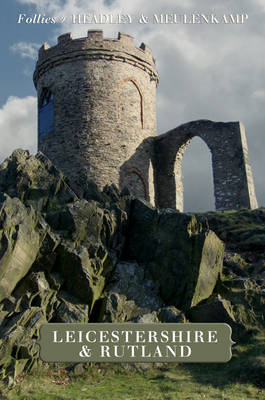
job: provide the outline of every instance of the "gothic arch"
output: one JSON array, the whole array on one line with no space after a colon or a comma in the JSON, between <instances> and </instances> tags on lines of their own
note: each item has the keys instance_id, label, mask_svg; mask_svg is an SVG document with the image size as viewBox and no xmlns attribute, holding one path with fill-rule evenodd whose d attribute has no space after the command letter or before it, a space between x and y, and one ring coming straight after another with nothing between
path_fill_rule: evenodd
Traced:
<instances>
[{"instance_id":1,"label":"gothic arch","mask_svg":"<svg viewBox=\"0 0 265 400\"><path fill-rule=\"evenodd\" d=\"M209 148L212 155L212 164L214 183L214 190L216 210L221 209L256 208L257 204L251 170L248 160L248 152L243 124L236 122L224 123L205 120L199 120L182 125L156 138L155 142L156 150L155 188L156 192L156 205L162 207L176 208L183 212L183 190L181 172L182 157L189 143L194 136L200 137L206 144Z\"/></svg>"},{"instance_id":2,"label":"gothic arch","mask_svg":"<svg viewBox=\"0 0 265 400\"><path fill-rule=\"evenodd\" d=\"M181 164L181 170L183 189L183 206L185 213L190 211L197 212L209 211L215 209L214 192L213 178L212 157L211 151L206 143L199 136L195 135L191 140L184 152ZM193 196L195 192L197 196Z\"/></svg>"},{"instance_id":3,"label":"gothic arch","mask_svg":"<svg viewBox=\"0 0 265 400\"><path fill-rule=\"evenodd\" d=\"M135 79L131 77L127 77L129 78L126 78L119 83L116 90L117 102L117 119L119 123L121 120L121 105L120 96L121 88L128 82L132 82L133 84L136 88L139 94L140 100L140 115L141 127L143 130L144 126L144 100L142 91L139 86L139 85Z\"/></svg>"},{"instance_id":4,"label":"gothic arch","mask_svg":"<svg viewBox=\"0 0 265 400\"><path fill-rule=\"evenodd\" d=\"M138 198L142 198L148 201L149 199L147 187L146 183L141 173L135 168L132 168L127 170L124 176L122 184L122 187L126 187L131 191L132 195L136 196Z\"/></svg>"}]
</instances>

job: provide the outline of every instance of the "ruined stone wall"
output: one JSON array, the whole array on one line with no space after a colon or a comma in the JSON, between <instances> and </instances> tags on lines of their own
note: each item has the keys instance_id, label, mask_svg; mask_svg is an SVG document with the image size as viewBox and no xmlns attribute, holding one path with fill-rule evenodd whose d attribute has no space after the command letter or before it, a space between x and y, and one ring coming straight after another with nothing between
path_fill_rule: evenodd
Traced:
<instances>
[{"instance_id":1,"label":"ruined stone wall","mask_svg":"<svg viewBox=\"0 0 265 400\"><path fill-rule=\"evenodd\" d=\"M156 135L156 122L155 95L158 78L153 58L150 49L143 44L138 49L133 43L133 39L125 34L119 34L118 39L103 39L102 31L88 31L87 37L73 40L70 33L58 38L58 44L51 48L45 43L40 50L33 81L38 91L39 108L43 91L47 89L54 95L54 130L39 137L38 149L46 154L56 166L60 168L72 182L78 181L81 173L94 179L101 189L107 184L113 183L121 188L126 184L138 196L152 201L154 197L154 188L149 186L151 147L147 147L141 152L141 158L133 156L146 138Z\"/></svg>"},{"instance_id":2,"label":"ruined stone wall","mask_svg":"<svg viewBox=\"0 0 265 400\"><path fill-rule=\"evenodd\" d=\"M182 125L154 139L155 143L155 180L156 206L165 207L176 208L183 212L183 190L181 169L182 159L184 153L188 145L194 136L199 136L208 146L211 153L214 183L215 204L217 210L248 208L252 209L258 207L255 192L251 169L248 158L248 149L243 125L238 122L223 123L204 120L199 120Z\"/></svg>"},{"instance_id":3,"label":"ruined stone wall","mask_svg":"<svg viewBox=\"0 0 265 400\"><path fill-rule=\"evenodd\" d=\"M61 169L72 183L80 183L80 177L92 178L101 189L108 184L114 183L121 189L126 186L136 197L145 199L161 207L168 207L183 210L183 192L181 171L182 157L189 143L194 136L199 136L208 146L212 156L214 186L216 209L256 208L257 204L251 170L248 160L248 152L244 128L239 122L220 123L204 120L191 122L180 126L163 135L156 137L156 120L155 99L158 76L150 49L143 44L139 48L135 47L132 37L120 33L117 39L104 39L102 31L88 31L87 38L73 39L70 33L59 37L57 46L50 47L46 42L39 51L39 56L34 75L34 82L38 92L39 108L39 120L44 122L39 132L38 149L45 153L55 165ZM43 98L48 104L44 110Z\"/></svg>"}]
</instances>

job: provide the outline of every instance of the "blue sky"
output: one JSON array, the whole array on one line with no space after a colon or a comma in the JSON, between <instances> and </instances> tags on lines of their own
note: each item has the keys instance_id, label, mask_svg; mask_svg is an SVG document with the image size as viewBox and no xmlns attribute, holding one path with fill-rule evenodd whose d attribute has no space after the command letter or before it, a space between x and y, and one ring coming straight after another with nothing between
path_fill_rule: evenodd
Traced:
<instances>
[{"instance_id":1,"label":"blue sky","mask_svg":"<svg viewBox=\"0 0 265 400\"><path fill-rule=\"evenodd\" d=\"M199 119L211 119L217 121L241 121L245 125L250 157L259 205L265 205L265 188L263 174L265 167L265 158L263 153L265 116L265 60L264 56L265 18L265 0L222 0L186 0L184 5L182 0L155 0L151 2L115 0L110 4L101 0L2 0L0 18L1 40L0 143L0 160L4 159L17 147L27 148L35 153L37 133L36 96L32 78L38 47L46 41L53 46L59 34L71 31L75 37L86 36L86 29L103 29L105 37L117 37L118 31L123 31L134 36L136 46L145 41L153 51L160 77L160 82L157 93L157 106L158 132L162 133L188 121ZM203 142L195 138L186 152L183 161L184 189L185 210L213 208L213 199L209 195L212 179L210 165L210 154ZM248 14L248 20L243 24L212 24L175 25L139 24L137 18L142 13L152 19L153 14L172 13L178 14L205 13L220 16L224 14L237 13ZM129 13L133 18L133 23L121 25L72 25L71 20L72 13ZM49 16L66 16L66 22L54 25L17 23L20 12L28 17L38 14Z\"/></svg>"},{"instance_id":2,"label":"blue sky","mask_svg":"<svg viewBox=\"0 0 265 400\"><path fill-rule=\"evenodd\" d=\"M0 25L1 29L0 43L1 47L1 85L0 106L2 106L10 95L14 95L22 97L29 95L35 95L35 90L32 81L32 70L34 67L35 61L29 58L23 58L17 53L11 51L11 46L21 41L38 43L42 44L43 40L47 40L47 36L50 36L50 28L42 25L29 25L25 26L17 23L18 15L21 13L33 14L35 7L20 3L15 0L1 1Z\"/></svg>"}]
</instances>

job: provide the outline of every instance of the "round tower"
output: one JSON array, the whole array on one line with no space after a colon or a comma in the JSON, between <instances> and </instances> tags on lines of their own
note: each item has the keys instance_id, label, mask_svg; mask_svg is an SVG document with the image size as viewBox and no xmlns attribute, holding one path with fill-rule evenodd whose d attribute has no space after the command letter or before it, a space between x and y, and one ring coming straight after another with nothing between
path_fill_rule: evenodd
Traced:
<instances>
[{"instance_id":1,"label":"round tower","mask_svg":"<svg viewBox=\"0 0 265 400\"><path fill-rule=\"evenodd\" d=\"M106 185L113 183L120 187L128 186L135 195L149 199L153 197L153 189L150 181L151 155L150 136L156 136L156 114L155 103L158 78L153 57L149 48L143 44L139 48L134 45L132 37L120 32L117 39L103 39L103 31L89 31L86 38L73 39L70 33L59 36L57 45L51 47L46 43L40 48L34 76L34 82L38 95L38 149L47 155L54 164L59 167L72 182L77 182L81 175L92 178L101 189Z\"/></svg>"}]
</instances>

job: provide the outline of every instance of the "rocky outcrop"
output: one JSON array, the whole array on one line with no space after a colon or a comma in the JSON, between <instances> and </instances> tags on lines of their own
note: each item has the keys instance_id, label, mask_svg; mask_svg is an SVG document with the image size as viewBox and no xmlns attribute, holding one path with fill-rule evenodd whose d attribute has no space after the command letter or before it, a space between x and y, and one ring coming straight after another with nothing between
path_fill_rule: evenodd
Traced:
<instances>
[{"instance_id":1,"label":"rocky outcrop","mask_svg":"<svg viewBox=\"0 0 265 400\"><path fill-rule=\"evenodd\" d=\"M144 264L139 264L136 262L128 262L122 261L117 264L115 269L110 277L105 289L104 297L99 302L99 313L96 319L102 322L118 322L135 321L150 313L155 312L164 305L164 303L160 295L159 286L152 278L150 271Z\"/></svg>"},{"instance_id":2,"label":"rocky outcrop","mask_svg":"<svg viewBox=\"0 0 265 400\"><path fill-rule=\"evenodd\" d=\"M135 259L147 265L154 279L160 287L161 295L166 304L175 306L182 309L188 309L211 295L222 270L224 248L223 244L214 233L198 222L194 216L181 213L168 209L158 210L151 207L142 201L136 199L132 201L132 209L130 219L130 234L128 238L125 252L126 258Z\"/></svg>"},{"instance_id":3,"label":"rocky outcrop","mask_svg":"<svg viewBox=\"0 0 265 400\"><path fill-rule=\"evenodd\" d=\"M171 209L158 210L143 201L132 198L125 189L121 195L114 186L106 187L101 193L93 182L85 181L83 190L79 188L71 188L62 173L40 152L35 158L26 151L17 150L0 167L0 367L2 376L31 369L39 362L37 341L41 324L49 322L195 322L227 322L233 327L233 339L238 340L256 330L264 330L265 312L264 269L265 261L262 237L264 231L265 211L261 209L252 211L222 212L195 215L180 213Z\"/></svg>"},{"instance_id":4,"label":"rocky outcrop","mask_svg":"<svg viewBox=\"0 0 265 400\"><path fill-rule=\"evenodd\" d=\"M13 151L13 154L2 163L0 167L0 191L7 194L11 197L18 197L26 205L30 205L36 210L45 212L56 209L62 205L76 201L77 197L71 188L67 185L66 180L63 175L42 153L38 153L34 158L28 151L20 150Z\"/></svg>"},{"instance_id":5,"label":"rocky outcrop","mask_svg":"<svg viewBox=\"0 0 265 400\"><path fill-rule=\"evenodd\" d=\"M47 225L41 216L36 213L32 208L28 208L16 197L12 199L6 194L0 194L0 239L1 243L0 276L0 301L6 298L10 295L17 284L28 272L36 259L39 252L48 229Z\"/></svg>"}]
</instances>

